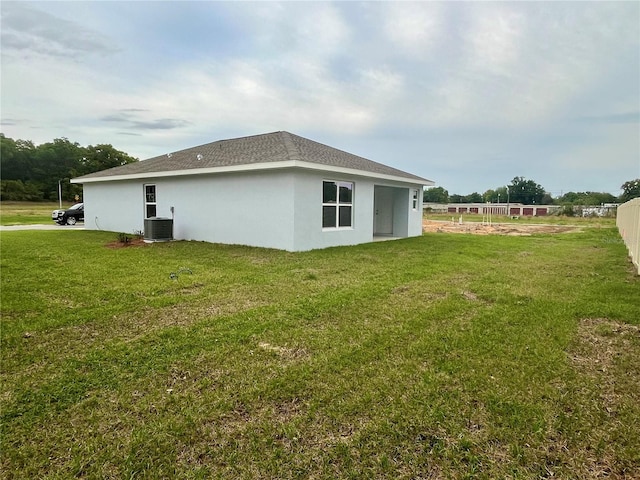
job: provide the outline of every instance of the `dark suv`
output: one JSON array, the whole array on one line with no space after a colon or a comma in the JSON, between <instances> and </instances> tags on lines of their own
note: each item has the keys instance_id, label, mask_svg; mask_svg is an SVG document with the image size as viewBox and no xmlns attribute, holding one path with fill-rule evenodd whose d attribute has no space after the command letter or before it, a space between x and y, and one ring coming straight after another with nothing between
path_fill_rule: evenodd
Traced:
<instances>
[{"instance_id":1,"label":"dark suv","mask_svg":"<svg viewBox=\"0 0 640 480\"><path fill-rule=\"evenodd\" d=\"M75 225L79 221L84 221L84 203L78 203L66 210L54 210L52 213L52 219L59 224Z\"/></svg>"}]
</instances>

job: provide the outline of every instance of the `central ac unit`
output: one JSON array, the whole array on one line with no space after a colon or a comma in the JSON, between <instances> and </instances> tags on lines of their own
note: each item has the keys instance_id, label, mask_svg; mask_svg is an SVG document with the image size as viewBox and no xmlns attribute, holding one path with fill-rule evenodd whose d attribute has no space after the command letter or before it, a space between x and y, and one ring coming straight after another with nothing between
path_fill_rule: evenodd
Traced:
<instances>
[{"instance_id":1,"label":"central ac unit","mask_svg":"<svg viewBox=\"0 0 640 480\"><path fill-rule=\"evenodd\" d=\"M144 219L144 241L148 242L169 241L173 239L173 219L169 218L155 217Z\"/></svg>"}]
</instances>

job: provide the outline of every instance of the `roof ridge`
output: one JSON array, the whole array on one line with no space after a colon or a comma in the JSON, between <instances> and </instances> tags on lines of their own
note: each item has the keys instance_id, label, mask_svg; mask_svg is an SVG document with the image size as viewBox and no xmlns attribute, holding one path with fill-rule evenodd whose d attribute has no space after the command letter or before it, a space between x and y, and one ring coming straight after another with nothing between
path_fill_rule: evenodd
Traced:
<instances>
[{"instance_id":1,"label":"roof ridge","mask_svg":"<svg viewBox=\"0 0 640 480\"><path fill-rule=\"evenodd\" d=\"M301 161L302 159L300 153L298 149L295 145L291 137L291 133L284 131L279 131L280 135L287 151L287 155L289 160L296 161Z\"/></svg>"},{"instance_id":2,"label":"roof ridge","mask_svg":"<svg viewBox=\"0 0 640 480\"><path fill-rule=\"evenodd\" d=\"M221 144L229 142L243 140L257 137L270 136L279 133L284 133L282 132L274 131L265 133L249 135L238 137L220 139L210 142L205 143L190 147L183 148L172 152L166 152L169 153L174 154L189 150L194 150L200 148L207 147L216 144ZM163 157L167 154L160 154L156 156L141 160L144 161L152 160L158 158Z\"/></svg>"}]
</instances>

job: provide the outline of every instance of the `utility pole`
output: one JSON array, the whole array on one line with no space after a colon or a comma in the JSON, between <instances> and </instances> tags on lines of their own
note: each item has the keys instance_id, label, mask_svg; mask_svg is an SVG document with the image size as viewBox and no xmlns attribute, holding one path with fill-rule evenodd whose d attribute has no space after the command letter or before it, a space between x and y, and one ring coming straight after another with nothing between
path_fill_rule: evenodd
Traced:
<instances>
[{"instance_id":1,"label":"utility pole","mask_svg":"<svg viewBox=\"0 0 640 480\"><path fill-rule=\"evenodd\" d=\"M507 216L510 216L510 198L509 187L510 186L506 185L507 193Z\"/></svg>"}]
</instances>

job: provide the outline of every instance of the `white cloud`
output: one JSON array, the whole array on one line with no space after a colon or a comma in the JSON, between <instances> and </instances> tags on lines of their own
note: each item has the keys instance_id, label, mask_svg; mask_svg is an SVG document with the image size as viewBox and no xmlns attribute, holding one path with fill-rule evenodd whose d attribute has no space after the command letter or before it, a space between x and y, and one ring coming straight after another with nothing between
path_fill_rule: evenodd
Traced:
<instances>
[{"instance_id":1,"label":"white cloud","mask_svg":"<svg viewBox=\"0 0 640 480\"><path fill-rule=\"evenodd\" d=\"M348 97L348 90L342 89L327 73L323 66L308 60L299 59L296 63L290 66L287 75L294 86L280 84L279 75L271 75L269 68L260 62L234 62L217 66L207 71L192 67L180 73L181 83L173 88L169 101L173 106L163 105L170 110L193 116L207 123L241 123L247 118L261 125L289 125L290 127L309 128L315 125L326 128L338 128L355 133L366 128L373 121L369 109ZM147 95L147 101L152 103L155 95L152 89Z\"/></svg>"},{"instance_id":2,"label":"white cloud","mask_svg":"<svg viewBox=\"0 0 640 480\"><path fill-rule=\"evenodd\" d=\"M491 4L474 4L471 10L468 30L465 34L467 53L470 57L468 61L474 69L481 71L488 71L500 74L508 74L511 68L518 60L525 21L522 14L506 6Z\"/></svg>"},{"instance_id":3,"label":"white cloud","mask_svg":"<svg viewBox=\"0 0 640 480\"><path fill-rule=\"evenodd\" d=\"M14 55L21 58L37 55L50 56L65 59L80 59L87 56L111 54L118 50L108 38L75 22L62 19L18 2L4 2L2 8L2 41L3 55Z\"/></svg>"},{"instance_id":4,"label":"white cloud","mask_svg":"<svg viewBox=\"0 0 640 480\"><path fill-rule=\"evenodd\" d=\"M610 52L637 47L637 42L627 32L639 30L630 24L624 15L610 18L612 13L605 8L610 16L599 17L595 12L600 10L600 4L588 4L578 8L561 4L551 10L548 5L526 4L494 4L476 3L461 10L461 34L455 38L461 42L456 50L461 53L453 60L441 57L441 75L427 87L421 99L424 110L430 112L425 118L425 126L467 128L477 125L510 129L538 128L565 114L568 108L575 108L579 99L588 95L610 76L610 66L617 62ZM621 20L621 29L611 28L614 23Z\"/></svg>"},{"instance_id":5,"label":"white cloud","mask_svg":"<svg viewBox=\"0 0 640 480\"><path fill-rule=\"evenodd\" d=\"M341 52L349 41L351 32L337 5L330 3L290 3L268 2L247 3L239 2L231 7L243 26L243 33L255 41L261 51L267 51L280 57L305 55L313 58L319 62Z\"/></svg>"},{"instance_id":6,"label":"white cloud","mask_svg":"<svg viewBox=\"0 0 640 480\"><path fill-rule=\"evenodd\" d=\"M509 157L509 169L517 169L536 144L525 142L532 131L538 143L552 145L541 132L557 133L556 144L544 152L560 164L573 165L572 151L594 163L610 155L629 165L637 151L638 133L629 128L602 135L595 120L589 131L604 138L592 149L576 147L575 129L564 137L567 119L611 117L612 122L640 109L638 3L403 3L189 3L189 9L171 1L156 9L143 2L128 5L124 16L121 5L107 2L72 4L12 4L2 3L2 82L3 130L6 135L43 142L62 135L83 143L109 143L142 158L217 138L284 129L296 132L325 132L330 138L351 139L358 145L377 145L373 153L381 152L380 144L397 134L403 135L402 145L392 145L389 155L416 159L417 174L438 179L435 165L446 163L454 166ZM197 41L188 42L194 30L194 15L199 15ZM521 172L505 170L506 181Z\"/></svg>"},{"instance_id":7,"label":"white cloud","mask_svg":"<svg viewBox=\"0 0 640 480\"><path fill-rule=\"evenodd\" d=\"M314 12L303 11L301 15L294 19L293 28L300 40L300 50L312 55L317 55L323 58L329 57L341 51L349 40L349 30L342 17L333 4L315 4Z\"/></svg>"},{"instance_id":8,"label":"white cloud","mask_svg":"<svg viewBox=\"0 0 640 480\"><path fill-rule=\"evenodd\" d=\"M383 20L383 27L385 35L389 39L399 55L403 55L421 58L428 56L435 46L442 34L443 10L442 4L434 2L411 3L407 2L383 3L381 13Z\"/></svg>"}]
</instances>

